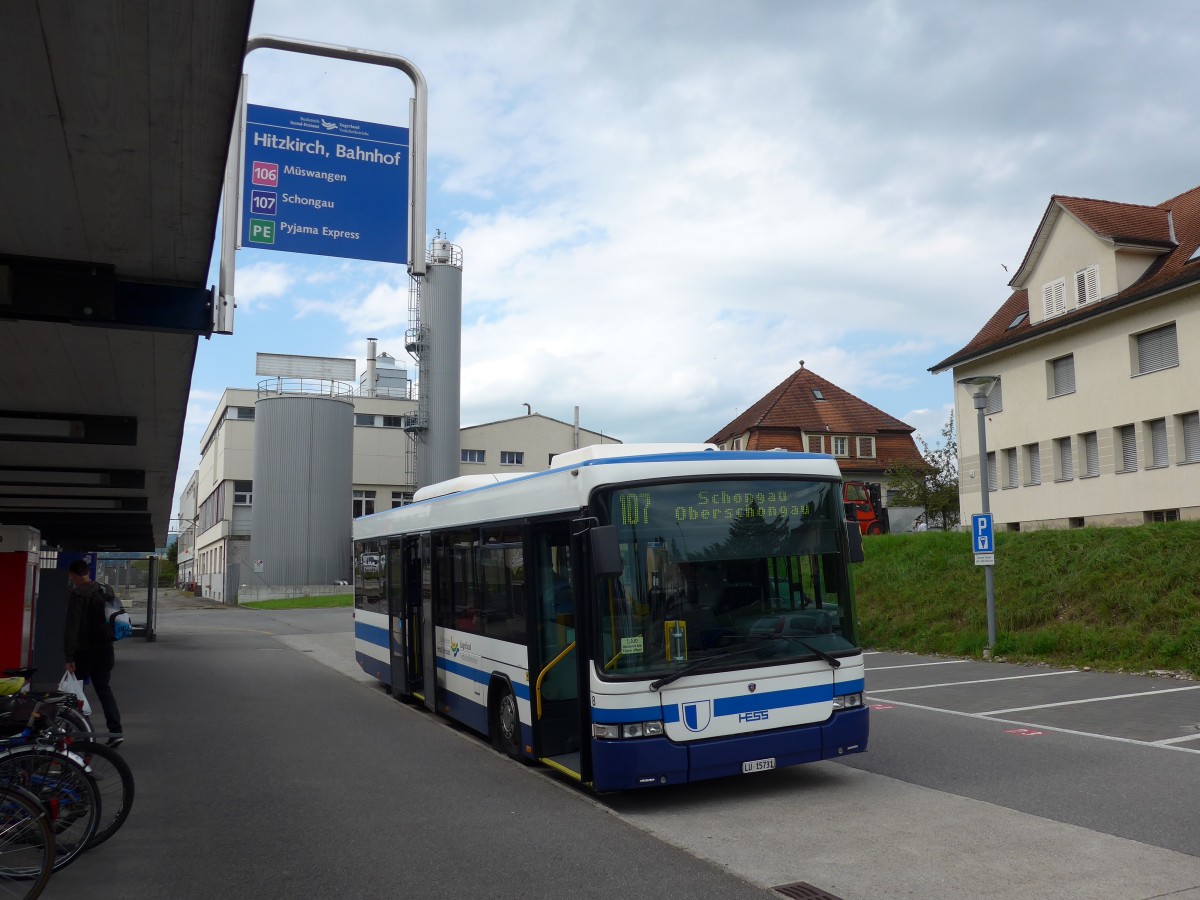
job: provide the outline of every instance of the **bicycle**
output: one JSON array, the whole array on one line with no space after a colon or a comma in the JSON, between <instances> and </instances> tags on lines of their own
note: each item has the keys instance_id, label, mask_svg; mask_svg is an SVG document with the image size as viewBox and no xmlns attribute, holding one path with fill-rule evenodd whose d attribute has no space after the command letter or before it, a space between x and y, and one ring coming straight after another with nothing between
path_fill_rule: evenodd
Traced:
<instances>
[{"instance_id":1,"label":"bicycle","mask_svg":"<svg viewBox=\"0 0 1200 900\"><path fill-rule=\"evenodd\" d=\"M5 677L0 678L0 736L6 735L20 731L33 713L38 701L58 694L44 694L38 699L30 694L30 680L36 671L34 667L4 669ZM63 701L55 707L55 718L62 728L70 732L91 732L93 728L89 718L82 711L82 702L72 695L63 695Z\"/></svg>"},{"instance_id":2,"label":"bicycle","mask_svg":"<svg viewBox=\"0 0 1200 900\"><path fill-rule=\"evenodd\" d=\"M100 801L100 815L95 833L89 841L86 849L96 846L110 838L124 823L131 809L135 792L134 778L130 766L116 750L98 742L93 732L73 733L63 728L62 720L57 714L59 700L69 700L65 695L47 695L38 704L20 733L8 736L9 745L15 749L26 746L50 747L77 757L82 761L96 788Z\"/></svg>"},{"instance_id":3,"label":"bicycle","mask_svg":"<svg viewBox=\"0 0 1200 900\"><path fill-rule=\"evenodd\" d=\"M0 898L7 900L33 900L42 893L52 874L55 855L55 840L49 816L37 797L22 788L11 786L0 786Z\"/></svg>"},{"instance_id":4,"label":"bicycle","mask_svg":"<svg viewBox=\"0 0 1200 900\"><path fill-rule=\"evenodd\" d=\"M82 757L69 751L30 742L33 728L27 728L21 735L0 739L0 788L22 788L30 792L40 801L48 816L54 837L52 870L58 870L71 862L88 847L97 830L101 813L101 802L97 787ZM35 716L42 716L41 707L52 702L39 701Z\"/></svg>"}]
</instances>

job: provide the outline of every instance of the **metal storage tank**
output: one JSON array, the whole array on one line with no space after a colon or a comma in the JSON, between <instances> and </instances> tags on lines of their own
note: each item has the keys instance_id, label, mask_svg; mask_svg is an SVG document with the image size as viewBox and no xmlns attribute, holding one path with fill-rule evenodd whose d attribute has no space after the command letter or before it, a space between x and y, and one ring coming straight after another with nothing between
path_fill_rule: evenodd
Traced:
<instances>
[{"instance_id":1,"label":"metal storage tank","mask_svg":"<svg viewBox=\"0 0 1200 900\"><path fill-rule=\"evenodd\" d=\"M293 381L284 378L263 383L256 406L252 559L263 564L257 577L269 585L333 584L350 578L354 406L350 387L336 382ZM307 393L317 387L322 393Z\"/></svg>"}]
</instances>

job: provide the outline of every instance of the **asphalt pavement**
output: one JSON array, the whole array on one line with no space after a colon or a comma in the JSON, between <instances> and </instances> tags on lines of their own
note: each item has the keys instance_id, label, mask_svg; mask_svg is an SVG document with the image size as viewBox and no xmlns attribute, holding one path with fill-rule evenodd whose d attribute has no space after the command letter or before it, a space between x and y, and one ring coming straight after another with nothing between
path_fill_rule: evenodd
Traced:
<instances>
[{"instance_id":1,"label":"asphalt pavement","mask_svg":"<svg viewBox=\"0 0 1200 900\"><path fill-rule=\"evenodd\" d=\"M769 888L793 886L786 896L867 900L898 897L1096 900L1200 900L1200 840L1192 811L1200 786L1200 753L1195 750L1200 694L1195 683L887 654L868 654L868 693L874 708L870 750L864 755L733 779L597 798L545 769L508 761L470 732L390 698L353 662L351 610L261 611L233 608L168 592L161 602L157 642L122 641L114 681L129 740L122 749L138 779L138 798L123 830L53 877L47 898L457 898L728 898L784 896Z\"/></svg>"}]
</instances>

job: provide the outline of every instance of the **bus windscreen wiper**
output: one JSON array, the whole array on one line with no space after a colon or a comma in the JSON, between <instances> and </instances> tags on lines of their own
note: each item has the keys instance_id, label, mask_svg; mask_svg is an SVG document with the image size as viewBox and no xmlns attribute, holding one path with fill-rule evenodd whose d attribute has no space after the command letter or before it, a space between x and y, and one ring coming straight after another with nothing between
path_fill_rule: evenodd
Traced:
<instances>
[{"instance_id":1,"label":"bus windscreen wiper","mask_svg":"<svg viewBox=\"0 0 1200 900\"><path fill-rule=\"evenodd\" d=\"M662 687L684 676L704 668L715 661L736 656L752 651L762 650L765 642L756 642L709 657L702 658L683 668L651 683L648 688L653 691L657 691ZM771 637L771 641L779 641L778 637Z\"/></svg>"},{"instance_id":2,"label":"bus windscreen wiper","mask_svg":"<svg viewBox=\"0 0 1200 900\"><path fill-rule=\"evenodd\" d=\"M746 653L750 651L762 649L764 641L751 644L710 657L703 658L681 669L653 682L649 686L650 690L657 691L662 687L684 676L704 668L712 662ZM780 637L772 636L766 639L775 642L787 640L797 643L825 661L834 669L842 667L840 659L806 642L793 637Z\"/></svg>"}]
</instances>

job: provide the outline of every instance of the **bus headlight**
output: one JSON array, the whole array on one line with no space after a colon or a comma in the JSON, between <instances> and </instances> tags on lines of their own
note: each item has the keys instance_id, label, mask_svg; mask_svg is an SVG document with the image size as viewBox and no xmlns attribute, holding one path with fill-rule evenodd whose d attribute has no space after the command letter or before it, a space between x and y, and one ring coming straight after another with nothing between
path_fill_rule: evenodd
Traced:
<instances>
[{"instance_id":1,"label":"bus headlight","mask_svg":"<svg viewBox=\"0 0 1200 900\"><path fill-rule=\"evenodd\" d=\"M859 691L858 693L836 696L833 699L833 709L836 710L856 708L863 706L863 694Z\"/></svg>"},{"instance_id":2,"label":"bus headlight","mask_svg":"<svg viewBox=\"0 0 1200 900\"><path fill-rule=\"evenodd\" d=\"M664 727L662 720L637 723L626 723L622 725L593 723L593 737L601 739L629 739L663 735Z\"/></svg>"}]
</instances>

